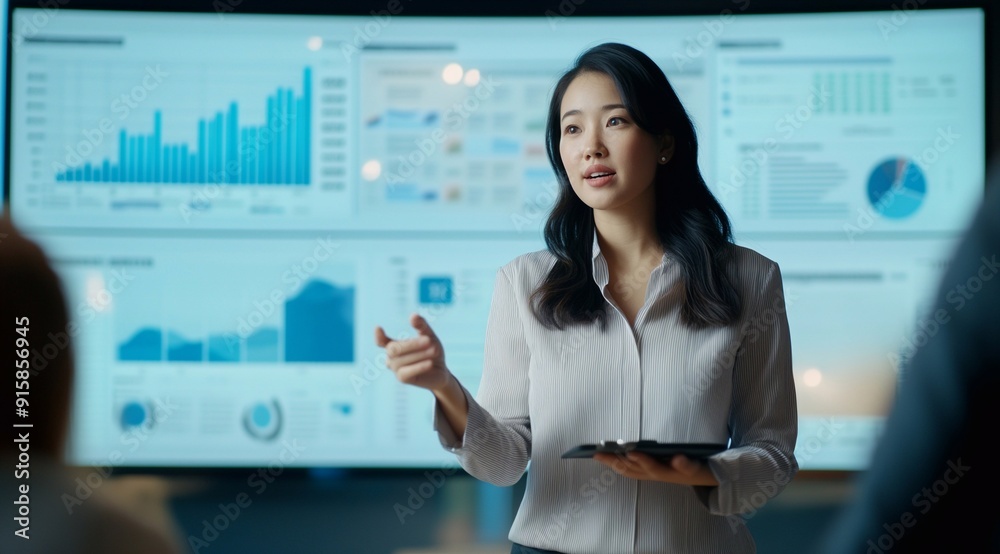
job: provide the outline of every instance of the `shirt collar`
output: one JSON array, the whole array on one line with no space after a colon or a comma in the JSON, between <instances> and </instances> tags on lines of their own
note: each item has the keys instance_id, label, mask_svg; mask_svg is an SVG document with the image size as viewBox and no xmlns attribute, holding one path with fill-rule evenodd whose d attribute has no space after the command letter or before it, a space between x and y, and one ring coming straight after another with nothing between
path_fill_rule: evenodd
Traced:
<instances>
[{"instance_id":1,"label":"shirt collar","mask_svg":"<svg viewBox=\"0 0 1000 554\"><path fill-rule=\"evenodd\" d=\"M595 283L599 285L602 289L609 281L609 272L606 260L600 249L597 232L595 227L593 235L592 248L592 272ZM660 268L664 267L667 263L670 255L665 252L661 261Z\"/></svg>"},{"instance_id":2,"label":"shirt collar","mask_svg":"<svg viewBox=\"0 0 1000 554\"><path fill-rule=\"evenodd\" d=\"M600 249L597 232L595 227L593 236L592 249L592 273L595 283L603 290L604 286L608 284L609 280L609 273L606 261Z\"/></svg>"}]
</instances>

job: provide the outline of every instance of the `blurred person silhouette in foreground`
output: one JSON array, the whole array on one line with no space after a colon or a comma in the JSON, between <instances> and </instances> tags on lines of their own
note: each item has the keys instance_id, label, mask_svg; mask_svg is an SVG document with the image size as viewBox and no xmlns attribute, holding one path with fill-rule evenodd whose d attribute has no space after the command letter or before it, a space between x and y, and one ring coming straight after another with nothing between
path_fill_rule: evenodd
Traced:
<instances>
[{"instance_id":1,"label":"blurred person silhouette in foreground","mask_svg":"<svg viewBox=\"0 0 1000 554\"><path fill-rule=\"evenodd\" d=\"M859 482L857 494L832 527L824 544L826 554L874 554L912 552L1000 552L1000 528L992 502L1000 496L1000 479L990 464L995 460L993 434L987 427L1000 383L1000 199L1000 157L994 156L986 196L971 226L955 252L934 299L932 311L919 322L914 340L917 350L902 368L902 383L868 471Z\"/></svg>"},{"instance_id":2,"label":"blurred person silhouette in foreground","mask_svg":"<svg viewBox=\"0 0 1000 554\"><path fill-rule=\"evenodd\" d=\"M84 470L78 475L63 465L64 445L68 429L74 377L73 328L69 327L68 310L60 282L41 248L13 226L8 215L2 215L0 221L0 319L3 327L2 359L7 370L4 380L9 392L5 396L3 423L10 437L0 445L4 466L0 479L5 507L0 553L114 553L137 552L155 554L180 552L179 542L172 534L138 519L114 502L100 488L107 478L97 470ZM20 396L28 402L16 405L15 392L27 393ZM13 427L27 424L32 427Z\"/></svg>"}]
</instances>

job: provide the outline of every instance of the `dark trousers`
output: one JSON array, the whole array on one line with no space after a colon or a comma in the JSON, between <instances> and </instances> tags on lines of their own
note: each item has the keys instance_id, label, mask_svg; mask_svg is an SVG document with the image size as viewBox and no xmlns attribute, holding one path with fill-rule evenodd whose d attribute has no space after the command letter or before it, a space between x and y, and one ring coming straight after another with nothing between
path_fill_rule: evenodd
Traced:
<instances>
[{"instance_id":1,"label":"dark trousers","mask_svg":"<svg viewBox=\"0 0 1000 554\"><path fill-rule=\"evenodd\" d=\"M545 550L521 545L517 543L513 543L511 551L511 554L560 554L559 552L551 550Z\"/></svg>"}]
</instances>

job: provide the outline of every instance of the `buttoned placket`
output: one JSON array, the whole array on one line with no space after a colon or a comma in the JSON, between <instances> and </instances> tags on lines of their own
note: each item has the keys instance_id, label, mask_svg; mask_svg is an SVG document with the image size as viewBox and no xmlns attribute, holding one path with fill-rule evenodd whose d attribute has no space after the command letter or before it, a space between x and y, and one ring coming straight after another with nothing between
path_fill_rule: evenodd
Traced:
<instances>
[{"instance_id":1,"label":"buttoned placket","mask_svg":"<svg viewBox=\"0 0 1000 554\"><path fill-rule=\"evenodd\" d=\"M609 330L614 334L610 340L617 340L617 333L623 333L627 330L631 348L628 349L628 363L621 370L619 397L621 400L619 416L625 436L619 437L628 440L642 440L642 373L640 348L646 315L652 304L651 298L655 299L659 293L658 276L665 264L667 257L665 253L660 265L652 270L647 283L643 304L636 316L634 328L630 325L626 316L606 291L610 278L610 274L605 257L601 254L595 231L593 244L592 271L595 282L599 287L605 300L612 306L617 316L614 321L609 321ZM637 521L639 481L634 480L631 487L632 521ZM633 535L637 532L637 528L633 528Z\"/></svg>"},{"instance_id":2,"label":"buttoned placket","mask_svg":"<svg viewBox=\"0 0 1000 554\"><path fill-rule=\"evenodd\" d=\"M624 327L629 333L631 347L628 352L629 363L627 367L621 368L622 374L620 396L622 400L620 417L627 430L634 430L635 437L629 437L628 440L642 440L642 384L641 347L646 315L659 294L659 275L663 270L667 257L665 253L660 265L652 270L648 279L643 304L636 316L634 329L629 323L627 318L606 289L610 279L610 274L606 259L600 251L595 235L594 243L593 272L595 282L600 288L602 295L615 311L620 326L610 322L609 328L613 333ZM625 412L631 408L631 413Z\"/></svg>"}]
</instances>

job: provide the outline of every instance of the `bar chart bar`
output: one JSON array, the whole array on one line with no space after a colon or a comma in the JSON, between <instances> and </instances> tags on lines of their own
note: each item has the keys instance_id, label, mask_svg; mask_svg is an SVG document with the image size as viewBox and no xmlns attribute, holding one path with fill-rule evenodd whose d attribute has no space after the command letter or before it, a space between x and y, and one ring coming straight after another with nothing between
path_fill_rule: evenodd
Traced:
<instances>
[{"instance_id":1,"label":"bar chart bar","mask_svg":"<svg viewBox=\"0 0 1000 554\"><path fill-rule=\"evenodd\" d=\"M263 125L249 125L241 127L239 103L234 101L211 117L199 119L194 143L165 141L163 134L165 119L161 110L154 111L152 133L134 135L123 129L118 134L117 162L110 158L69 168L56 174L56 181L137 184L141 183L192 184L206 183L268 185L309 185L310 176L312 77L310 67L303 69L301 95L297 97L292 88L280 87L265 99L265 120Z\"/></svg>"}]
</instances>

